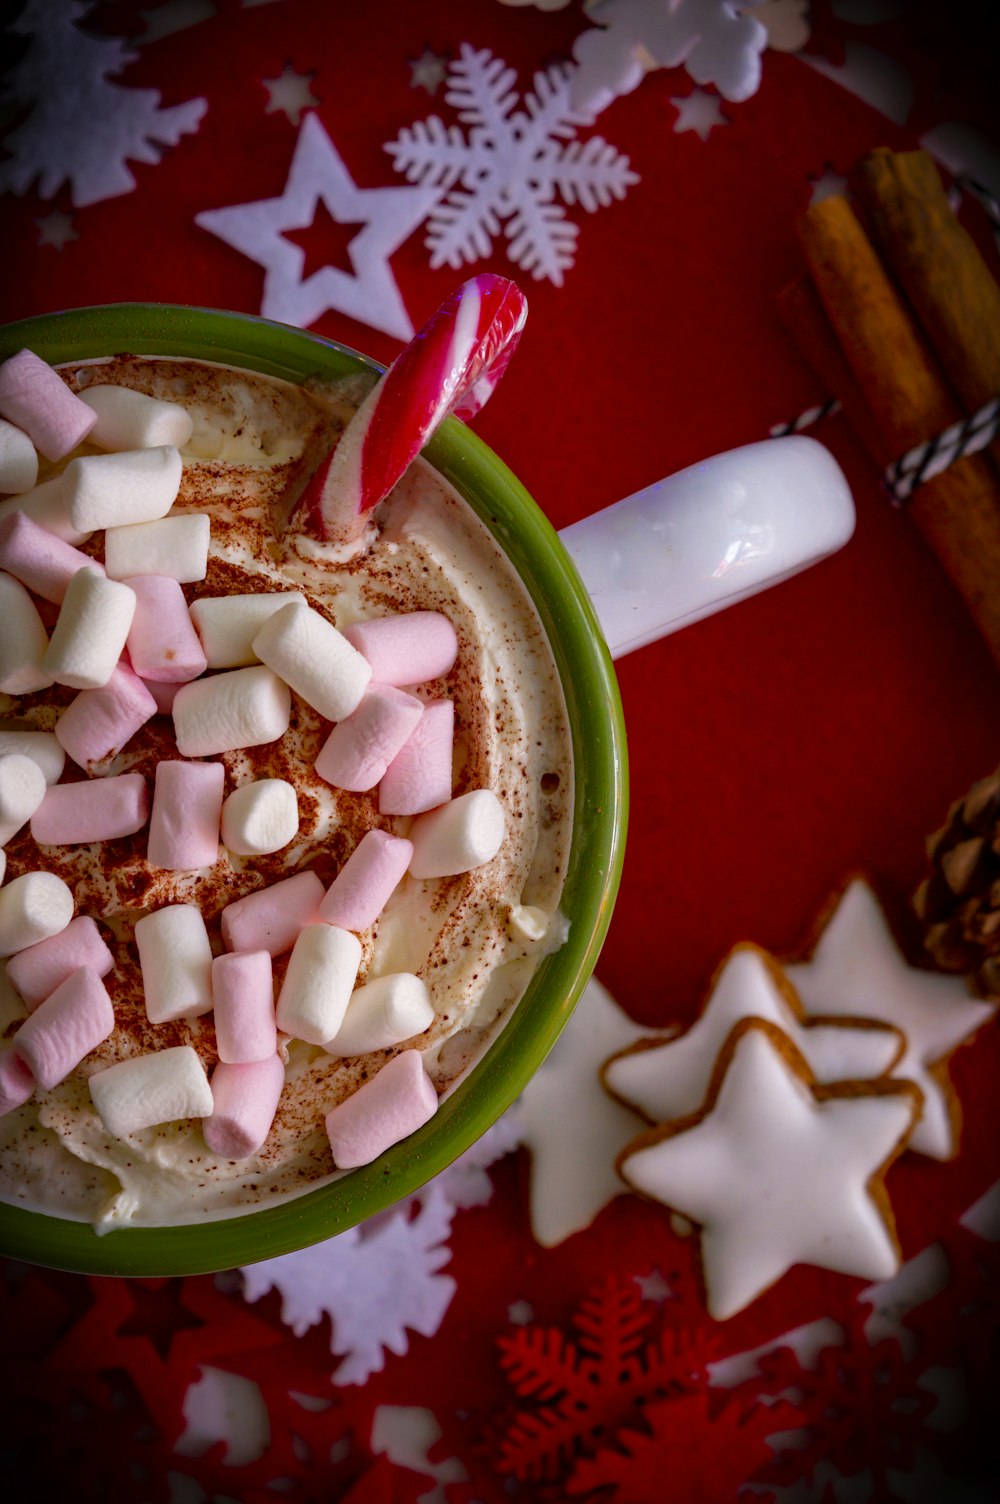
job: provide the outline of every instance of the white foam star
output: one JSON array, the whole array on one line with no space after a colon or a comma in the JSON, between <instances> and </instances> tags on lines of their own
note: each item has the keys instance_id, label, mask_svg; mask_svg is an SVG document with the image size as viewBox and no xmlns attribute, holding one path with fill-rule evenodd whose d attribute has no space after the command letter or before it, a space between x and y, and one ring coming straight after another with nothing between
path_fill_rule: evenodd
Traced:
<instances>
[{"instance_id":1,"label":"white foam star","mask_svg":"<svg viewBox=\"0 0 1000 1504\"><path fill-rule=\"evenodd\" d=\"M756 1020L745 1020L723 1054L724 1075L715 1098L694 1125L649 1142L641 1140L623 1162L621 1171L632 1187L694 1219L701 1227L701 1254L710 1315L722 1321L742 1309L798 1262L871 1279L889 1279L899 1267L898 1251L869 1183L892 1158L917 1112L916 1094L901 1089L818 1099L800 1073L801 1061L791 1062L781 1032Z\"/></svg>"},{"instance_id":2,"label":"white foam star","mask_svg":"<svg viewBox=\"0 0 1000 1504\"><path fill-rule=\"evenodd\" d=\"M688 95L669 99L677 109L677 116L673 128L676 133L695 131L702 140L706 140L710 132L716 126L730 123L722 111L717 95L695 88Z\"/></svg>"},{"instance_id":3,"label":"white foam star","mask_svg":"<svg viewBox=\"0 0 1000 1504\"><path fill-rule=\"evenodd\" d=\"M850 882L822 935L810 963L787 966L787 974L809 1014L865 1016L894 1024L906 1035L906 1050L891 1074L917 1083L924 1095L923 1113L908 1146L939 1161L952 1158L958 1150L957 1101L946 1074L946 1057L995 1015L995 1009L972 998L965 979L910 967L897 946L883 912L870 886L860 878Z\"/></svg>"},{"instance_id":4,"label":"white foam star","mask_svg":"<svg viewBox=\"0 0 1000 1504\"><path fill-rule=\"evenodd\" d=\"M642 1120L629 1109L610 1099L600 1086L599 1069L605 1058L650 1032L634 1023L596 980L592 980L550 1054L526 1088L515 1110L522 1140L532 1151L530 1206L533 1233L537 1241L548 1248L587 1226L606 1204L626 1190L615 1169L616 1154L637 1135Z\"/></svg>"},{"instance_id":5,"label":"white foam star","mask_svg":"<svg viewBox=\"0 0 1000 1504\"><path fill-rule=\"evenodd\" d=\"M358 188L316 114L308 113L302 123L282 196L203 212L195 216L195 222L265 269L261 315L305 328L312 325L329 309L405 341L415 332L389 265L389 258L420 225L438 197L437 188L407 187ZM305 251L284 237L283 231L310 227L320 201L337 222L363 225L347 246L354 275L326 265L304 277Z\"/></svg>"}]
</instances>

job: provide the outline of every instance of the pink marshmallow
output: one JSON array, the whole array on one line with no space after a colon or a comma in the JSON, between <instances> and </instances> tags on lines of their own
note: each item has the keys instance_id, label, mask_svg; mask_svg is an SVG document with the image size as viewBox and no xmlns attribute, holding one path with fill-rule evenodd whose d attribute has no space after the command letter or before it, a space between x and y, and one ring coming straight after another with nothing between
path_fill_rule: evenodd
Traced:
<instances>
[{"instance_id":1,"label":"pink marshmallow","mask_svg":"<svg viewBox=\"0 0 1000 1504\"><path fill-rule=\"evenodd\" d=\"M124 582L136 594L136 610L126 642L132 667L140 677L161 682L186 683L198 677L207 668L207 660L192 622L181 585L175 578L159 575L132 576Z\"/></svg>"},{"instance_id":2,"label":"pink marshmallow","mask_svg":"<svg viewBox=\"0 0 1000 1504\"><path fill-rule=\"evenodd\" d=\"M413 815L427 811L447 802L451 798L453 777L454 706L450 699L425 703L424 713L411 736L390 764L379 786L379 812L385 815Z\"/></svg>"},{"instance_id":3,"label":"pink marshmallow","mask_svg":"<svg viewBox=\"0 0 1000 1504\"><path fill-rule=\"evenodd\" d=\"M413 854L413 847L410 841L379 830L372 830L367 832L334 880L319 907L319 918L324 922L354 932L365 930L373 924L406 871Z\"/></svg>"},{"instance_id":4,"label":"pink marshmallow","mask_svg":"<svg viewBox=\"0 0 1000 1504\"><path fill-rule=\"evenodd\" d=\"M70 580L82 567L90 567L103 576L105 572L103 565L85 553L48 531L22 512L14 511L0 523L0 566L20 581L36 595L55 604L62 604Z\"/></svg>"},{"instance_id":5,"label":"pink marshmallow","mask_svg":"<svg viewBox=\"0 0 1000 1504\"><path fill-rule=\"evenodd\" d=\"M316 759L315 768L318 775L334 786L355 792L363 792L373 788L381 780L389 765L414 731L423 714L423 702L397 688L375 684L367 690L357 708L334 727Z\"/></svg>"},{"instance_id":6,"label":"pink marshmallow","mask_svg":"<svg viewBox=\"0 0 1000 1504\"><path fill-rule=\"evenodd\" d=\"M51 786L31 820L31 834L40 845L71 845L118 838L135 833L147 822L149 805L146 781L141 774L124 774L112 777Z\"/></svg>"},{"instance_id":7,"label":"pink marshmallow","mask_svg":"<svg viewBox=\"0 0 1000 1504\"><path fill-rule=\"evenodd\" d=\"M13 1046L42 1088L49 1091L65 1078L86 1055L111 1034L115 1024L113 1008L107 991L99 976L88 968L82 967L73 973L30 1014L14 1035Z\"/></svg>"},{"instance_id":8,"label":"pink marshmallow","mask_svg":"<svg viewBox=\"0 0 1000 1504\"><path fill-rule=\"evenodd\" d=\"M283 954L291 949L300 931L307 925L317 923L319 906L323 897L323 883L314 871L304 871L270 886L256 891L228 905L221 913L222 936L228 950L235 952L266 950L272 958Z\"/></svg>"},{"instance_id":9,"label":"pink marshmallow","mask_svg":"<svg viewBox=\"0 0 1000 1504\"><path fill-rule=\"evenodd\" d=\"M212 988L218 1055L227 1064L256 1063L275 1054L277 1043L271 957L267 951L233 952L217 957L212 965Z\"/></svg>"},{"instance_id":10,"label":"pink marshmallow","mask_svg":"<svg viewBox=\"0 0 1000 1504\"><path fill-rule=\"evenodd\" d=\"M114 958L92 917L82 915L72 920L64 930L17 953L7 963L8 978L30 1010L34 1009L76 971L84 967L99 977L103 977L113 968Z\"/></svg>"},{"instance_id":11,"label":"pink marshmallow","mask_svg":"<svg viewBox=\"0 0 1000 1504\"><path fill-rule=\"evenodd\" d=\"M172 715L175 697L183 685L179 683L164 683L151 680L142 680L144 685L154 700L157 714L162 715Z\"/></svg>"},{"instance_id":12,"label":"pink marshmallow","mask_svg":"<svg viewBox=\"0 0 1000 1504\"><path fill-rule=\"evenodd\" d=\"M7 1114L27 1101L33 1092L35 1083L32 1071L14 1048L9 1048L0 1053L0 1116Z\"/></svg>"},{"instance_id":13,"label":"pink marshmallow","mask_svg":"<svg viewBox=\"0 0 1000 1504\"><path fill-rule=\"evenodd\" d=\"M275 1052L267 1058L249 1063L219 1063L212 1072L211 1085L214 1106L212 1115L203 1121L203 1135L208 1148L219 1157L236 1160L248 1158L262 1146L271 1128L285 1079L284 1066Z\"/></svg>"},{"instance_id":14,"label":"pink marshmallow","mask_svg":"<svg viewBox=\"0 0 1000 1504\"><path fill-rule=\"evenodd\" d=\"M55 727L55 735L61 746L76 763L86 769L88 764L104 760L121 750L135 733L156 713L156 700L126 662L119 661L106 684L98 688L80 691L62 714Z\"/></svg>"},{"instance_id":15,"label":"pink marshmallow","mask_svg":"<svg viewBox=\"0 0 1000 1504\"><path fill-rule=\"evenodd\" d=\"M438 1095L424 1069L420 1051L407 1049L394 1057L353 1094L326 1114L325 1123L337 1168L348 1169L371 1163L387 1149L424 1125L437 1111Z\"/></svg>"},{"instance_id":16,"label":"pink marshmallow","mask_svg":"<svg viewBox=\"0 0 1000 1504\"><path fill-rule=\"evenodd\" d=\"M97 414L69 389L55 371L43 360L27 348L0 364L0 415L27 433L38 450L50 461L58 460L75 448L90 432L97 421Z\"/></svg>"},{"instance_id":17,"label":"pink marshmallow","mask_svg":"<svg viewBox=\"0 0 1000 1504\"><path fill-rule=\"evenodd\" d=\"M221 811L224 792L225 769L221 762L191 762L170 760L157 763L146 857L152 865L169 870L195 870L211 866L217 861L219 852Z\"/></svg>"},{"instance_id":18,"label":"pink marshmallow","mask_svg":"<svg viewBox=\"0 0 1000 1504\"><path fill-rule=\"evenodd\" d=\"M420 684L445 674L452 668L457 657L458 643L454 627L442 613L431 611L418 611L359 622L345 628L342 635L370 662L374 682L396 686Z\"/></svg>"}]
</instances>

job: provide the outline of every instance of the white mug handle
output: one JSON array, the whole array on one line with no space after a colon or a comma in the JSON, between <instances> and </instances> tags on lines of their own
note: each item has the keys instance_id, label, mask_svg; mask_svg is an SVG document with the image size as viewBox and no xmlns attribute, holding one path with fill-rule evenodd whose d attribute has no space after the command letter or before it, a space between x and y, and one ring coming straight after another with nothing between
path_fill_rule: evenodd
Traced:
<instances>
[{"instance_id":1,"label":"white mug handle","mask_svg":"<svg viewBox=\"0 0 1000 1504\"><path fill-rule=\"evenodd\" d=\"M794 435L748 445L698 463L560 531L560 538L574 560L592 600L613 658L619 657L796 574L840 549L854 533L855 511L846 478L829 450L809 437Z\"/></svg>"}]
</instances>

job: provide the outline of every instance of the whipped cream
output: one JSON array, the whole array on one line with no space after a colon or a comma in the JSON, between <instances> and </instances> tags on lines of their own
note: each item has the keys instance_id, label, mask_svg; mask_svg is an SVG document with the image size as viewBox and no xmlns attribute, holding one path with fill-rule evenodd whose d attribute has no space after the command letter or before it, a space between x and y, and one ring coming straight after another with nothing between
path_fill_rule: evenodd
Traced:
<instances>
[{"instance_id":1,"label":"whipped cream","mask_svg":"<svg viewBox=\"0 0 1000 1504\"><path fill-rule=\"evenodd\" d=\"M113 382L185 405L195 418L175 512L208 511L212 526L207 578L184 588L187 598L276 590L298 592L341 629L364 618L421 609L443 611L457 630L460 654L449 675L413 691L425 698L451 697L456 707L455 794L488 786L503 802L508 830L498 856L470 874L428 882L406 877L363 942L360 983L396 972L413 972L427 982L436 1017L414 1042L439 1093L447 1090L481 1054L523 993L540 959L566 938L559 903L569 848L572 790L570 734L555 664L533 606L508 561L466 503L422 460L415 463L379 510L377 537L360 557L346 560L301 530L293 510L304 481L365 390L365 378L320 391L193 361L123 356L65 369L71 387ZM294 695L291 725L279 742L223 754L227 791L264 776L286 779L297 791L301 826L290 845L267 857L240 857L222 848L214 867L195 872L164 871L146 859L146 834L91 845L39 848L26 829L8 847L8 877L39 868L58 873L74 890L77 913L95 917L116 957L108 979L117 1028L63 1083L0 1120L0 1200L108 1227L177 1224L231 1215L311 1189L336 1174L322 1116L372 1075L396 1050L343 1059L295 1039L284 1043L286 1082L271 1133L256 1156L233 1163L208 1152L197 1120L168 1124L115 1139L101 1124L86 1084L91 1073L140 1052L190 1044L210 1070L217 1056L212 1016L153 1026L146 1016L133 929L138 918L167 904L196 902L204 914L216 953L223 952L218 915L234 899L310 867L328 884L369 828L406 836L410 819L379 816L376 794L351 794L322 782L312 767L330 724ZM93 775L140 771L151 781L158 760L177 756L170 716L156 716ZM18 699L0 695L2 726L51 730L74 691L55 688ZM8 1038L24 1016L25 1008L4 975L0 983L0 1028ZM102 533L81 546L99 556ZM69 761L64 779L84 776ZM274 962L279 985L288 958Z\"/></svg>"}]
</instances>

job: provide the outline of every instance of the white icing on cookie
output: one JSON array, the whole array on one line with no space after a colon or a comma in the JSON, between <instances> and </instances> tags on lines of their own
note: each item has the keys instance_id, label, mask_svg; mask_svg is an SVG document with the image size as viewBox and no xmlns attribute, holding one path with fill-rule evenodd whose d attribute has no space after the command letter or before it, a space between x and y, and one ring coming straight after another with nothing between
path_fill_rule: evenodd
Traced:
<instances>
[{"instance_id":1,"label":"white icing on cookie","mask_svg":"<svg viewBox=\"0 0 1000 1504\"><path fill-rule=\"evenodd\" d=\"M924 1094L924 1112L908 1147L941 1161L953 1158L958 1148L958 1104L944 1065L947 1056L996 1015L996 1009L971 997L966 979L909 967L897 946L880 905L868 883L858 877L849 884L821 936L810 963L787 966L787 974L809 1014L866 1016L895 1024L906 1035L906 1050L891 1074L915 1082Z\"/></svg>"},{"instance_id":2,"label":"white icing on cookie","mask_svg":"<svg viewBox=\"0 0 1000 1504\"><path fill-rule=\"evenodd\" d=\"M905 1043L897 1030L879 1027L853 1027L846 1022L802 1025L802 1009L774 959L755 945L736 946L717 974L699 1019L681 1037L663 1043L631 1050L608 1061L603 1072L603 1082L611 1094L659 1124L697 1111L704 1102L719 1052L735 1023L754 1015L780 1028L804 1056L817 1082L876 1079L891 1070L900 1057Z\"/></svg>"},{"instance_id":3,"label":"white icing on cookie","mask_svg":"<svg viewBox=\"0 0 1000 1504\"><path fill-rule=\"evenodd\" d=\"M796 1263L805 1263L874 1281L890 1278L901 1264L886 1212L873 1185L902 1145L919 1111L919 1095L911 1085L882 1082L869 1093L833 1087L811 1090L806 1064L773 1026L748 1019L734 1029L719 1061L721 1075L705 1112L686 1125L651 1130L619 1159L619 1169L631 1187L696 1221L701 1228L701 1254L709 1314L720 1321L743 1309Z\"/></svg>"}]
</instances>

